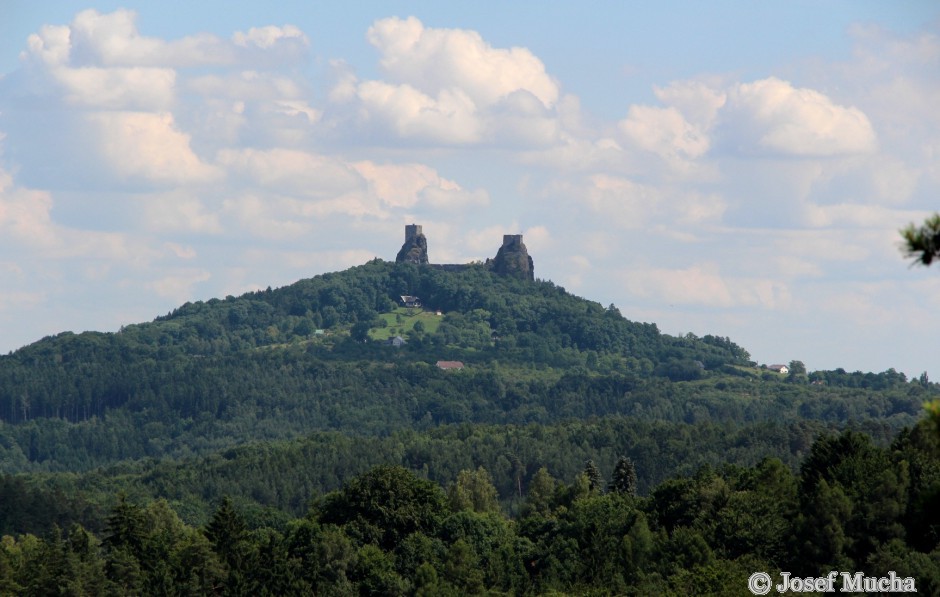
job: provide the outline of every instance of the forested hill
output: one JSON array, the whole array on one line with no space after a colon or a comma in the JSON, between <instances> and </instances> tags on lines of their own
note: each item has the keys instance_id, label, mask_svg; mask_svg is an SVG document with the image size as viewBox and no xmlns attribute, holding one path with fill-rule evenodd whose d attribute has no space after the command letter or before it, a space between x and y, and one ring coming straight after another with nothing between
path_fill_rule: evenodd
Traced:
<instances>
[{"instance_id":1,"label":"forested hill","mask_svg":"<svg viewBox=\"0 0 940 597\"><path fill-rule=\"evenodd\" d=\"M747 364L748 354L724 338L678 339L660 334L655 325L630 322L615 309L576 297L550 282L528 282L495 274L480 266L454 272L407 264L396 264L375 260L365 265L304 280L282 288L187 304L150 323L124 326L118 334L64 334L46 338L11 355L15 363L41 367L50 359L57 365L77 360L86 362L106 358L128 363L150 357L226 355L263 347L282 347L288 344L308 345L317 340L317 330L323 330L333 340L364 341L368 329L383 325L378 315L395 311L403 294L420 297L424 309L443 313L444 334L419 334L417 345L484 351L480 358L539 361L549 365L559 351L603 353L627 357L619 366L640 375L648 375L655 365L681 359L701 361L709 369L732 363Z\"/></svg>"},{"instance_id":2,"label":"forested hill","mask_svg":"<svg viewBox=\"0 0 940 597\"><path fill-rule=\"evenodd\" d=\"M322 430L384 435L400 429L426 430L441 424L547 424L574 419L625 415L650 421L742 424L770 420L789 423L809 418L837 426L876 418L891 431L916 421L924 395L934 390L926 380L912 384L893 370L878 375L829 372L783 376L753 367L747 352L725 337L665 336L653 324L630 322L615 309L577 297L550 282L521 280L494 274L481 264L455 272L411 264L392 264L377 259L361 266L300 281L287 287L185 305L149 323L127 325L116 333L65 333L49 337L0 358L0 471L83 470L120 460L205 454L251 441L294 438ZM461 371L441 371L437 361L461 361ZM401 296L418 297L422 307L401 308ZM405 344L390 346L389 338L402 338Z\"/></svg>"},{"instance_id":3,"label":"forested hill","mask_svg":"<svg viewBox=\"0 0 940 597\"><path fill-rule=\"evenodd\" d=\"M185 305L150 323L124 326L119 333L65 333L46 338L0 359L0 419L14 424L45 416L77 422L104 415L108 410L125 406L154 407L152 394L164 395L170 406L186 417L204 410L208 388L200 381L233 367L246 370L272 358L272 352L305 353L320 361L394 361L398 363L432 363L442 359L461 359L471 363L522 363L548 367L575 366L645 378L656 373L692 378L727 365L747 364L748 354L723 337L675 338L660 334L655 325L630 322L616 310L571 295L549 282L528 282L496 275L481 267L454 273L407 264L393 264L376 260L362 266L301 281L287 287ZM435 321L412 320L421 309L395 314L409 343L399 352L371 345L369 332L385 332L403 294L420 297L425 310L442 313ZM222 387L236 397L246 389L235 372ZM166 381L171 378L176 388L167 396ZM311 363L291 357L292 364ZM220 402L210 412L227 407Z\"/></svg>"}]
</instances>

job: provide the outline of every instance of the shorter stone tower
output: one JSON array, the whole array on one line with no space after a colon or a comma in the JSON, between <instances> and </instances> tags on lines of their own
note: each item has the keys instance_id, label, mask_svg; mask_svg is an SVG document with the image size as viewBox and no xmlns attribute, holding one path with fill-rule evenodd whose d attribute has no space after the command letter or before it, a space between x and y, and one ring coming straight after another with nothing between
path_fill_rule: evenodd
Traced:
<instances>
[{"instance_id":1,"label":"shorter stone tower","mask_svg":"<svg viewBox=\"0 0 940 597\"><path fill-rule=\"evenodd\" d=\"M405 227L405 242L396 257L396 263L403 263L428 264L427 245L426 237L423 234L421 225L412 224Z\"/></svg>"},{"instance_id":2,"label":"shorter stone tower","mask_svg":"<svg viewBox=\"0 0 940 597\"><path fill-rule=\"evenodd\" d=\"M522 235L503 235L503 243L491 265L492 269L498 274L511 276L530 281L534 281L534 262L528 254Z\"/></svg>"}]
</instances>

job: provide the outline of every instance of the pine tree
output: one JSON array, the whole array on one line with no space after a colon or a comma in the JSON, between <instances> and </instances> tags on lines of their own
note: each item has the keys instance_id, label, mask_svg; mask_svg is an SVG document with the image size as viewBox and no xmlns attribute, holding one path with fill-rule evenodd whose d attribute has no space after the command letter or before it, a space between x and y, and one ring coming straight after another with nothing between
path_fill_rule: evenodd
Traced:
<instances>
[{"instance_id":1,"label":"pine tree","mask_svg":"<svg viewBox=\"0 0 940 597\"><path fill-rule=\"evenodd\" d=\"M585 462L585 466L583 472L588 479L591 492L601 492L603 487L603 480L600 471L594 462L595 461L589 459Z\"/></svg>"},{"instance_id":2,"label":"pine tree","mask_svg":"<svg viewBox=\"0 0 940 597\"><path fill-rule=\"evenodd\" d=\"M621 456L616 463L608 489L609 491L630 496L635 496L637 487L637 477L635 467L631 459L627 457Z\"/></svg>"}]
</instances>

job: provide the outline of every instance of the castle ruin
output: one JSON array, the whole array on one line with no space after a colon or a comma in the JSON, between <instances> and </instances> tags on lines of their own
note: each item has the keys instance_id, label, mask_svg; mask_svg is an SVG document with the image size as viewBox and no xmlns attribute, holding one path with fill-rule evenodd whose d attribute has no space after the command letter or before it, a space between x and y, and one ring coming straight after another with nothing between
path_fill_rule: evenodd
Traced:
<instances>
[{"instance_id":1,"label":"castle ruin","mask_svg":"<svg viewBox=\"0 0 940 597\"><path fill-rule=\"evenodd\" d=\"M422 231L422 225L411 224L405 226L405 242L396 257L396 263L403 263L428 264L427 245L427 241Z\"/></svg>"},{"instance_id":2,"label":"castle ruin","mask_svg":"<svg viewBox=\"0 0 940 597\"><path fill-rule=\"evenodd\" d=\"M496 273L530 281L534 281L534 263L528 253L521 234L514 235L504 235L502 245L493 259L487 259L485 266ZM405 226L405 241L396 257L396 263L410 263L432 267L449 271L458 271L470 266L466 264L429 264L427 248L427 240L423 233L421 225L411 224Z\"/></svg>"}]
</instances>

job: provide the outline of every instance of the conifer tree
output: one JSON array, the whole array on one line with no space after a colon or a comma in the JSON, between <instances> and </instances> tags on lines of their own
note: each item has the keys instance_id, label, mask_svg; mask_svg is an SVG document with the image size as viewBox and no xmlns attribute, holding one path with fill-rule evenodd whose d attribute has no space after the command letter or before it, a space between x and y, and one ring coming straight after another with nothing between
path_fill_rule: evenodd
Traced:
<instances>
[{"instance_id":1,"label":"conifer tree","mask_svg":"<svg viewBox=\"0 0 940 597\"><path fill-rule=\"evenodd\" d=\"M587 478L589 482L589 487L591 492L601 492L603 487L603 480L600 471L592 459L590 459L585 462L585 466L583 470L583 473Z\"/></svg>"},{"instance_id":2,"label":"conifer tree","mask_svg":"<svg viewBox=\"0 0 940 597\"><path fill-rule=\"evenodd\" d=\"M608 489L609 491L630 496L635 496L637 487L637 476L634 464L629 457L621 456L616 463Z\"/></svg>"}]
</instances>

